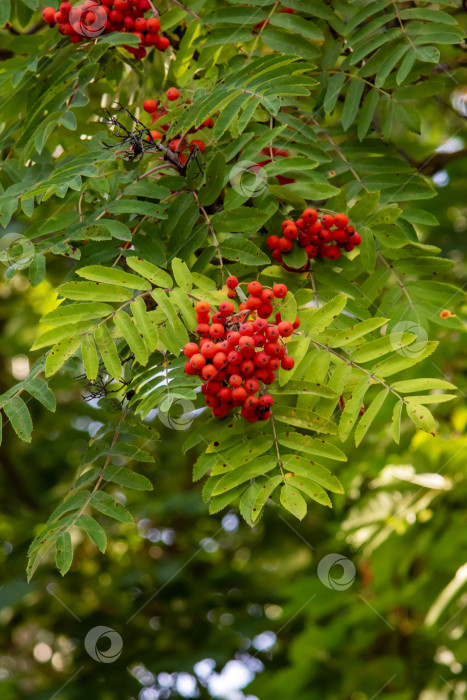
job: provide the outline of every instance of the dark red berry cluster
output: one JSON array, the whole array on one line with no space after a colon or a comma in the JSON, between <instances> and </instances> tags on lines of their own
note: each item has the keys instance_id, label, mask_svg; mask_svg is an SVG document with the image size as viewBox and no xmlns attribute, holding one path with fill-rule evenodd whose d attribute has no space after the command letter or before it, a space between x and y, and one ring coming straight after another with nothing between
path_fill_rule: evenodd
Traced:
<instances>
[{"instance_id":1,"label":"dark red berry cluster","mask_svg":"<svg viewBox=\"0 0 467 700\"><path fill-rule=\"evenodd\" d=\"M180 154L179 159L183 166L187 161L187 156L184 151L192 151L196 146L202 154L205 149L206 145L204 141L199 139L193 139L189 142L185 137L172 139L169 143L169 148L175 152ZM144 101L143 108L147 113L152 114L152 123L159 120L169 114L167 106L163 104L161 100L149 98ZM176 87L170 87L166 93L166 97L169 102L174 102L180 98L180 93ZM198 128L192 127L187 133L194 133L205 128L211 128L215 125L212 119L208 117ZM159 130L151 130L151 136L154 141L163 140L164 136ZM170 127L170 121L159 126L166 133ZM186 101L187 105L190 102Z\"/></svg>"},{"instance_id":2,"label":"dark red berry cluster","mask_svg":"<svg viewBox=\"0 0 467 700\"><path fill-rule=\"evenodd\" d=\"M281 321L278 313L275 323L265 320L273 311L273 299L283 299L287 294L287 287L283 284L275 284L272 289L264 287L255 280L246 286L251 299L257 299L257 310L245 305L249 302L242 302L237 313L233 301L225 301L220 304L217 312L213 312L207 302L199 301L195 307L198 325L195 332L200 338L199 343L191 342L184 347L184 353L188 360L185 365L185 372L190 375L198 375L204 382L201 389L205 397L205 402L217 417L225 417L234 407L241 407L241 415L250 423L270 418L273 399L264 389L273 383L278 369L292 370L295 361L287 353L284 338L290 337L300 323L298 318L293 322ZM239 281L234 276L227 278L227 286L234 294Z\"/></svg>"},{"instance_id":3,"label":"dark red berry cluster","mask_svg":"<svg viewBox=\"0 0 467 700\"><path fill-rule=\"evenodd\" d=\"M161 51L165 51L170 44L168 37L160 35L161 23L157 17L145 18L144 14L151 9L151 3L147 0L86 0L83 4L72 6L70 2L62 2L57 10L51 7L46 7L42 13L43 20L48 23L50 27L57 25L61 34L69 36L72 43L78 43L86 39L95 38L101 35L117 31L131 33L138 37L140 45L136 48L125 44L126 49L138 59L146 57L146 48L152 46Z\"/></svg>"},{"instance_id":4,"label":"dark red berry cluster","mask_svg":"<svg viewBox=\"0 0 467 700\"><path fill-rule=\"evenodd\" d=\"M361 244L362 238L349 223L348 217L344 213L330 214L324 214L320 219L318 213L315 209L307 208L298 220L285 220L282 224L282 236L272 235L267 238L267 246L273 251L272 256L278 262L283 262L283 255L292 251L294 244L305 248L309 260L318 256L323 259L336 260L341 257L341 248L348 252Z\"/></svg>"}]
</instances>

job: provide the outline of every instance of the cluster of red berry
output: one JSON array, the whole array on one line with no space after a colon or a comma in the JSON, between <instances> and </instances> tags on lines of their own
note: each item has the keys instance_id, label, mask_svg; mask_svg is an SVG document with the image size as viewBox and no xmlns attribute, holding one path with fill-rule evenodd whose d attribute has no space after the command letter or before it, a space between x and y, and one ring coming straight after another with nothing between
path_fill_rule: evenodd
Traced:
<instances>
[{"instance_id":1,"label":"cluster of red berry","mask_svg":"<svg viewBox=\"0 0 467 700\"><path fill-rule=\"evenodd\" d=\"M181 154L179 158L183 166L187 162L187 157L183 152L188 150L192 151L196 146L202 154L206 146L203 140L198 139L194 139L188 142L184 137L173 139L169 142L169 147L175 152ZM152 115L152 123L169 114L167 106L161 103L161 100L151 99L144 100L143 108L146 112ZM177 88L172 87L167 90L166 95L168 102L174 102L180 98L180 93ZM207 118L198 128L191 128L188 133L193 133L205 128L213 128L214 122L211 118ZM151 136L154 141L163 139L163 134L157 130L151 130ZM163 131L168 131L170 127L170 122L160 126Z\"/></svg>"},{"instance_id":2,"label":"cluster of red berry","mask_svg":"<svg viewBox=\"0 0 467 700\"><path fill-rule=\"evenodd\" d=\"M349 223L348 217L341 212L334 215L326 214L319 219L318 213L315 209L307 208L298 220L285 220L282 224L283 236L272 235L267 238L267 246L273 251L272 256L278 262L283 262L283 254L289 253L292 249L295 241L297 245L305 248L308 259L319 257L323 259L336 260L340 258L342 248L347 252L351 251L362 243L362 238Z\"/></svg>"},{"instance_id":3,"label":"cluster of red berry","mask_svg":"<svg viewBox=\"0 0 467 700\"><path fill-rule=\"evenodd\" d=\"M72 7L71 2L62 2L57 10L51 7L46 7L42 13L43 20L48 23L50 27L57 25L61 34L69 36L72 43L78 43L87 38L94 38L114 31L131 33L138 37L139 41L138 48L126 45L124 47L138 59L146 57L146 47L155 46L158 50L163 51L167 49L170 43L168 38L159 34L161 23L157 17L146 19L143 15L152 8L149 0L86 0L83 4Z\"/></svg>"},{"instance_id":4,"label":"cluster of red berry","mask_svg":"<svg viewBox=\"0 0 467 700\"><path fill-rule=\"evenodd\" d=\"M206 405L211 407L215 416L224 417L235 407L241 407L241 415L250 423L270 418L273 399L263 388L273 383L279 367L290 371L294 366L294 359L287 354L283 339L291 336L300 323L298 317L294 323L280 320L280 314L276 315L276 323L265 320L273 311L272 300L283 299L287 294L287 287L283 284L275 284L272 289L264 287L256 280L247 285L250 301L242 302L237 313L233 302L225 301L220 304L217 312L212 312L209 304L201 300L195 307L198 325L195 332L200 338L199 343L191 342L185 346L184 353L188 360L185 365L185 372L189 375L198 375L204 382L201 388L204 395ZM227 278L227 286L234 296L238 281L236 277Z\"/></svg>"}]
</instances>

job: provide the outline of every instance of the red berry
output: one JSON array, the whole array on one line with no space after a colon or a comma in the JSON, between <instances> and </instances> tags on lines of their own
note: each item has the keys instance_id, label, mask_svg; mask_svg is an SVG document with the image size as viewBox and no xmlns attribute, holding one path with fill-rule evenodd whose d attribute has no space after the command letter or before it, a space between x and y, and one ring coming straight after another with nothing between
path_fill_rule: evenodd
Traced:
<instances>
[{"instance_id":1,"label":"red berry","mask_svg":"<svg viewBox=\"0 0 467 700\"><path fill-rule=\"evenodd\" d=\"M223 388L219 390L219 397L222 401L227 403L231 401L231 392L232 392L231 388L227 387L223 387Z\"/></svg>"},{"instance_id":2,"label":"red berry","mask_svg":"<svg viewBox=\"0 0 467 700\"><path fill-rule=\"evenodd\" d=\"M209 335L210 327L207 323L199 323L196 329L196 333L201 337L205 337Z\"/></svg>"},{"instance_id":3,"label":"red berry","mask_svg":"<svg viewBox=\"0 0 467 700\"><path fill-rule=\"evenodd\" d=\"M240 370L243 376L247 375L245 376L251 375L254 371L255 367L253 362L250 360L244 360L240 365Z\"/></svg>"},{"instance_id":4,"label":"red berry","mask_svg":"<svg viewBox=\"0 0 467 700\"><path fill-rule=\"evenodd\" d=\"M351 235L349 239L349 243L354 246L358 246L360 245L362 241L362 236L358 233L356 232Z\"/></svg>"},{"instance_id":5,"label":"red berry","mask_svg":"<svg viewBox=\"0 0 467 700\"><path fill-rule=\"evenodd\" d=\"M290 252L293 246L292 241L284 237L279 240L278 249L281 253L285 253Z\"/></svg>"},{"instance_id":6,"label":"red berry","mask_svg":"<svg viewBox=\"0 0 467 700\"><path fill-rule=\"evenodd\" d=\"M199 150L202 154L204 152L206 147L204 142L200 140L195 139L191 141L190 142L190 151L192 151L196 145L196 148L197 146Z\"/></svg>"},{"instance_id":7,"label":"red berry","mask_svg":"<svg viewBox=\"0 0 467 700\"><path fill-rule=\"evenodd\" d=\"M197 344L192 342L185 344L184 351L184 353L187 358L191 358L195 354L199 353L199 348Z\"/></svg>"},{"instance_id":8,"label":"red berry","mask_svg":"<svg viewBox=\"0 0 467 700\"><path fill-rule=\"evenodd\" d=\"M222 387L222 384L218 381L209 381L204 385L207 394L216 395L218 395Z\"/></svg>"},{"instance_id":9,"label":"red berry","mask_svg":"<svg viewBox=\"0 0 467 700\"><path fill-rule=\"evenodd\" d=\"M305 248L305 249L308 258L311 259L317 256L317 250L315 246L314 245L310 245Z\"/></svg>"},{"instance_id":10,"label":"red berry","mask_svg":"<svg viewBox=\"0 0 467 700\"><path fill-rule=\"evenodd\" d=\"M291 322L287 321L283 321L278 324L278 330L281 336L285 337L289 337L293 332L293 326Z\"/></svg>"},{"instance_id":11,"label":"red berry","mask_svg":"<svg viewBox=\"0 0 467 700\"><path fill-rule=\"evenodd\" d=\"M291 240L294 239L298 236L298 230L295 224L291 224L284 228L284 237Z\"/></svg>"},{"instance_id":12,"label":"red berry","mask_svg":"<svg viewBox=\"0 0 467 700\"><path fill-rule=\"evenodd\" d=\"M219 399L215 396L211 395L207 395L205 398L205 402L209 407L216 408L219 406ZM206 369L208 368L203 368Z\"/></svg>"},{"instance_id":13,"label":"red berry","mask_svg":"<svg viewBox=\"0 0 467 700\"><path fill-rule=\"evenodd\" d=\"M223 352L217 352L213 357L213 364L216 368L220 369L220 368L224 367L227 362L227 355ZM216 348L217 350L217 345Z\"/></svg>"},{"instance_id":14,"label":"red berry","mask_svg":"<svg viewBox=\"0 0 467 700\"><path fill-rule=\"evenodd\" d=\"M206 380L210 380L214 378L217 374L217 369L211 364L212 365L207 365L203 367L201 373L202 377Z\"/></svg>"},{"instance_id":15,"label":"red berry","mask_svg":"<svg viewBox=\"0 0 467 700\"><path fill-rule=\"evenodd\" d=\"M261 293L263 288L261 284L257 281L253 281L248 284L247 289L248 293L254 296L259 296Z\"/></svg>"},{"instance_id":16,"label":"red berry","mask_svg":"<svg viewBox=\"0 0 467 700\"><path fill-rule=\"evenodd\" d=\"M265 319L269 317L273 310L273 308L271 304L267 303L263 303L260 307L258 311L258 314L261 319Z\"/></svg>"},{"instance_id":17,"label":"red berry","mask_svg":"<svg viewBox=\"0 0 467 700\"><path fill-rule=\"evenodd\" d=\"M280 251L277 247L277 249L273 251L272 256L275 261L280 262L282 261L282 256Z\"/></svg>"},{"instance_id":18,"label":"red berry","mask_svg":"<svg viewBox=\"0 0 467 700\"><path fill-rule=\"evenodd\" d=\"M167 90L166 95L166 96L169 101L173 101L177 100L180 96L180 94L177 88L172 87Z\"/></svg>"},{"instance_id":19,"label":"red berry","mask_svg":"<svg viewBox=\"0 0 467 700\"><path fill-rule=\"evenodd\" d=\"M56 10L54 8L50 7L46 7L42 12L42 17L44 21L50 24L54 23L54 18Z\"/></svg>"},{"instance_id":20,"label":"red berry","mask_svg":"<svg viewBox=\"0 0 467 700\"><path fill-rule=\"evenodd\" d=\"M274 296L277 298L284 298L287 294L287 288L285 284L278 284L274 285L273 290Z\"/></svg>"},{"instance_id":21,"label":"red berry","mask_svg":"<svg viewBox=\"0 0 467 700\"><path fill-rule=\"evenodd\" d=\"M340 258L341 256L341 252L340 248L336 245L329 245L327 253L327 257L331 260L336 260Z\"/></svg>"},{"instance_id":22,"label":"red berry","mask_svg":"<svg viewBox=\"0 0 467 700\"><path fill-rule=\"evenodd\" d=\"M256 393L259 389L259 382L254 378L248 378L245 382L244 386L247 392L247 393L252 394Z\"/></svg>"},{"instance_id":23,"label":"red berry","mask_svg":"<svg viewBox=\"0 0 467 700\"><path fill-rule=\"evenodd\" d=\"M255 345L254 341L252 337L248 335L244 335L240 338L239 343L240 351L242 351L246 349L254 349Z\"/></svg>"},{"instance_id":24,"label":"red berry","mask_svg":"<svg viewBox=\"0 0 467 700\"><path fill-rule=\"evenodd\" d=\"M226 316L230 315L234 312L235 308L233 303L232 302L224 301L219 306L219 312L223 315L221 316Z\"/></svg>"},{"instance_id":25,"label":"red berry","mask_svg":"<svg viewBox=\"0 0 467 700\"><path fill-rule=\"evenodd\" d=\"M229 384L234 388L240 387L243 381L241 376L237 374L232 374L229 379Z\"/></svg>"},{"instance_id":26,"label":"red berry","mask_svg":"<svg viewBox=\"0 0 467 700\"><path fill-rule=\"evenodd\" d=\"M134 26L135 30L143 33L146 32L147 28L147 20L141 17L134 20Z\"/></svg>"},{"instance_id":27,"label":"red berry","mask_svg":"<svg viewBox=\"0 0 467 700\"><path fill-rule=\"evenodd\" d=\"M324 215L321 219L321 224L323 228L329 229L333 226L334 226L335 221L334 216L326 214L328 215Z\"/></svg>"},{"instance_id":28,"label":"red berry","mask_svg":"<svg viewBox=\"0 0 467 700\"><path fill-rule=\"evenodd\" d=\"M227 359L230 365L239 365L242 361L243 357L242 357L241 353L236 350L233 350L228 354Z\"/></svg>"},{"instance_id":29,"label":"red berry","mask_svg":"<svg viewBox=\"0 0 467 700\"><path fill-rule=\"evenodd\" d=\"M278 343L273 341L274 342L269 342L265 344L264 351L269 357L278 356L282 355L282 351L281 347Z\"/></svg>"},{"instance_id":30,"label":"red berry","mask_svg":"<svg viewBox=\"0 0 467 700\"><path fill-rule=\"evenodd\" d=\"M265 352L259 351L261 352L256 353L254 360L254 362L255 366L260 368L267 367L269 359Z\"/></svg>"},{"instance_id":31,"label":"red berry","mask_svg":"<svg viewBox=\"0 0 467 700\"><path fill-rule=\"evenodd\" d=\"M164 37L160 37L158 43L157 48L158 48L162 51L166 50L170 44L170 42L168 38Z\"/></svg>"},{"instance_id":32,"label":"red berry","mask_svg":"<svg viewBox=\"0 0 467 700\"><path fill-rule=\"evenodd\" d=\"M198 313L208 313L210 310L210 306L208 302L204 301L199 301L196 305L194 310Z\"/></svg>"},{"instance_id":33,"label":"red berry","mask_svg":"<svg viewBox=\"0 0 467 700\"><path fill-rule=\"evenodd\" d=\"M343 229L348 225L349 221L348 217L345 214L341 213L337 213L334 218L335 220L335 224L339 229Z\"/></svg>"},{"instance_id":34,"label":"red berry","mask_svg":"<svg viewBox=\"0 0 467 700\"><path fill-rule=\"evenodd\" d=\"M232 290L236 288L238 285L238 280L235 276L231 276L227 278L226 283L227 287Z\"/></svg>"},{"instance_id":35,"label":"red berry","mask_svg":"<svg viewBox=\"0 0 467 700\"><path fill-rule=\"evenodd\" d=\"M213 358L214 356L218 351L215 343L212 342L208 340L206 342L202 343L200 351L203 356L207 358Z\"/></svg>"},{"instance_id":36,"label":"red berry","mask_svg":"<svg viewBox=\"0 0 467 700\"><path fill-rule=\"evenodd\" d=\"M281 224L283 232L289 225L295 225L295 222L292 220L286 220Z\"/></svg>"},{"instance_id":37,"label":"red berry","mask_svg":"<svg viewBox=\"0 0 467 700\"><path fill-rule=\"evenodd\" d=\"M194 355L190 358L190 363L193 368L197 370L201 370L206 364L206 359L202 354L198 353Z\"/></svg>"},{"instance_id":38,"label":"red berry","mask_svg":"<svg viewBox=\"0 0 467 700\"><path fill-rule=\"evenodd\" d=\"M255 410L259 404L259 398L253 395L249 395L245 400L243 405L246 410L251 411Z\"/></svg>"},{"instance_id":39,"label":"red berry","mask_svg":"<svg viewBox=\"0 0 467 700\"><path fill-rule=\"evenodd\" d=\"M273 397L269 395L265 394L259 400L259 404L263 407L267 408L271 408L273 406L274 402Z\"/></svg>"},{"instance_id":40,"label":"red berry","mask_svg":"<svg viewBox=\"0 0 467 700\"><path fill-rule=\"evenodd\" d=\"M278 339L280 335L279 331L276 327L272 326L269 326L266 331L265 333L266 339L270 341L274 341Z\"/></svg>"},{"instance_id":41,"label":"red berry","mask_svg":"<svg viewBox=\"0 0 467 700\"><path fill-rule=\"evenodd\" d=\"M277 248L279 241L279 237L275 235L270 235L267 240L267 244L270 250L274 250Z\"/></svg>"},{"instance_id":42,"label":"red berry","mask_svg":"<svg viewBox=\"0 0 467 700\"><path fill-rule=\"evenodd\" d=\"M147 99L143 104L143 108L146 112L151 113L155 112L158 106L158 101L157 101L153 99Z\"/></svg>"},{"instance_id":43,"label":"red berry","mask_svg":"<svg viewBox=\"0 0 467 700\"><path fill-rule=\"evenodd\" d=\"M234 405L238 406L243 405L246 398L247 398L247 394L246 390L242 387L237 387L232 390L232 400L234 404Z\"/></svg>"},{"instance_id":44,"label":"red berry","mask_svg":"<svg viewBox=\"0 0 467 700\"><path fill-rule=\"evenodd\" d=\"M225 332L224 326L219 323L213 323L210 328L210 335L212 338L219 339L223 337Z\"/></svg>"},{"instance_id":45,"label":"red berry","mask_svg":"<svg viewBox=\"0 0 467 700\"><path fill-rule=\"evenodd\" d=\"M310 209L307 209L303 212L302 217L303 221L307 224L312 224L317 221L318 217L318 214L316 210L312 209L308 208Z\"/></svg>"},{"instance_id":46,"label":"red berry","mask_svg":"<svg viewBox=\"0 0 467 700\"><path fill-rule=\"evenodd\" d=\"M184 367L185 373L191 376L195 375L197 374L197 370L191 366L191 365L190 361L187 361Z\"/></svg>"},{"instance_id":47,"label":"red berry","mask_svg":"<svg viewBox=\"0 0 467 700\"><path fill-rule=\"evenodd\" d=\"M281 366L284 370L290 370L294 367L295 363L294 359L287 355L282 359Z\"/></svg>"},{"instance_id":48,"label":"red berry","mask_svg":"<svg viewBox=\"0 0 467 700\"><path fill-rule=\"evenodd\" d=\"M247 300L247 305L250 310L255 310L260 308L262 304L261 300L259 297L255 296L249 296Z\"/></svg>"},{"instance_id":49,"label":"red berry","mask_svg":"<svg viewBox=\"0 0 467 700\"><path fill-rule=\"evenodd\" d=\"M348 236L347 232L343 229L336 229L332 234L334 242L335 241L338 243L344 243L348 240Z\"/></svg>"},{"instance_id":50,"label":"red berry","mask_svg":"<svg viewBox=\"0 0 467 700\"><path fill-rule=\"evenodd\" d=\"M261 300L264 302L271 302L274 298L274 294L273 290L269 289L263 289L261 293Z\"/></svg>"},{"instance_id":51,"label":"red berry","mask_svg":"<svg viewBox=\"0 0 467 700\"><path fill-rule=\"evenodd\" d=\"M241 335L252 336L254 335L254 326L252 322L246 322L239 325L239 331Z\"/></svg>"},{"instance_id":52,"label":"red berry","mask_svg":"<svg viewBox=\"0 0 467 700\"><path fill-rule=\"evenodd\" d=\"M148 31L153 32L157 32L161 29L161 24L158 18L151 18L147 20L147 27ZM115 2L114 5L115 7Z\"/></svg>"},{"instance_id":53,"label":"red berry","mask_svg":"<svg viewBox=\"0 0 467 700\"><path fill-rule=\"evenodd\" d=\"M299 318L297 317L296 317L293 323L293 328L296 329L299 327L301 322Z\"/></svg>"}]
</instances>

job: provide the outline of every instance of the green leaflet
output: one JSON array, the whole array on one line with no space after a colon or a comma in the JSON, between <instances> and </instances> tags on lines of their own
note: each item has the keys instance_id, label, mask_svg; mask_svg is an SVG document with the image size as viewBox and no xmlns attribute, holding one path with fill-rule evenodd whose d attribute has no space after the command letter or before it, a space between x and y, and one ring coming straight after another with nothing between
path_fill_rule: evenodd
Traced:
<instances>
[{"instance_id":1,"label":"green leaflet","mask_svg":"<svg viewBox=\"0 0 467 700\"><path fill-rule=\"evenodd\" d=\"M154 352L157 346L159 338L157 327L148 311L142 298L138 297L135 301L130 304L131 309L133 316L133 320L137 330L143 338L147 351L150 353Z\"/></svg>"},{"instance_id":2,"label":"green leaflet","mask_svg":"<svg viewBox=\"0 0 467 700\"><path fill-rule=\"evenodd\" d=\"M221 477L216 483L212 492L213 496L222 494L256 477L266 474L277 465L277 458L271 457L248 465L241 469L237 469L230 472Z\"/></svg>"},{"instance_id":3,"label":"green leaflet","mask_svg":"<svg viewBox=\"0 0 467 700\"><path fill-rule=\"evenodd\" d=\"M90 516L82 514L75 522L75 525L84 529L94 544L98 547L101 552L105 552L107 545L107 538L104 530L96 520Z\"/></svg>"},{"instance_id":4,"label":"green leaflet","mask_svg":"<svg viewBox=\"0 0 467 700\"><path fill-rule=\"evenodd\" d=\"M118 268L111 268L95 265L79 268L77 271L78 276L91 281L108 283L130 288L131 289L147 291L151 289L151 285L146 280L139 277L123 271Z\"/></svg>"},{"instance_id":5,"label":"green leaflet","mask_svg":"<svg viewBox=\"0 0 467 700\"><path fill-rule=\"evenodd\" d=\"M96 330L95 335L95 339L101 355L104 364L106 369L113 378L120 379L122 373L122 369L118 353L111 335L107 327L102 324Z\"/></svg>"},{"instance_id":6,"label":"green leaflet","mask_svg":"<svg viewBox=\"0 0 467 700\"><path fill-rule=\"evenodd\" d=\"M306 494L308 497L324 506L332 507L332 504L328 495L319 485L303 476L286 476L286 486L293 488ZM282 498L281 501L283 503Z\"/></svg>"},{"instance_id":7,"label":"green leaflet","mask_svg":"<svg viewBox=\"0 0 467 700\"><path fill-rule=\"evenodd\" d=\"M123 302L132 298L131 292L121 287L113 286L112 285L98 282L70 282L62 285L57 289L57 293L68 299L84 301L104 301Z\"/></svg>"},{"instance_id":8,"label":"green leaflet","mask_svg":"<svg viewBox=\"0 0 467 700\"><path fill-rule=\"evenodd\" d=\"M109 465L103 472L103 476L104 480L119 484L135 490L152 490L153 487L150 481L142 475L134 472L129 469L115 465Z\"/></svg>"},{"instance_id":9,"label":"green leaflet","mask_svg":"<svg viewBox=\"0 0 467 700\"><path fill-rule=\"evenodd\" d=\"M99 363L96 346L93 337L89 335L85 335L82 340L81 345L81 350L86 376L91 382L95 380L97 376Z\"/></svg>"},{"instance_id":10,"label":"green leaflet","mask_svg":"<svg viewBox=\"0 0 467 700\"><path fill-rule=\"evenodd\" d=\"M307 505L305 500L298 490L288 483L286 483L281 487L280 497L280 501L284 508L291 513L301 521L305 516L307 511Z\"/></svg>"},{"instance_id":11,"label":"green leaflet","mask_svg":"<svg viewBox=\"0 0 467 700\"><path fill-rule=\"evenodd\" d=\"M373 400L359 421L355 433L355 443L357 447L360 444L362 440L382 406L385 400L389 394L389 390L383 387Z\"/></svg>"},{"instance_id":12,"label":"green leaflet","mask_svg":"<svg viewBox=\"0 0 467 700\"><path fill-rule=\"evenodd\" d=\"M52 347L47 357L45 369L45 373L46 377L53 376L62 366L76 351L80 345L81 341L80 337L67 337Z\"/></svg>"},{"instance_id":13,"label":"green leaflet","mask_svg":"<svg viewBox=\"0 0 467 700\"><path fill-rule=\"evenodd\" d=\"M123 311L118 311L114 318L114 322L133 353L134 353L136 361L142 365L146 365L148 361L148 355L144 341L136 328L132 318L128 314Z\"/></svg>"},{"instance_id":14,"label":"green leaflet","mask_svg":"<svg viewBox=\"0 0 467 700\"><path fill-rule=\"evenodd\" d=\"M129 267L147 279L155 286L164 287L172 287L173 283L171 277L165 271L146 261L136 257L127 257L126 261Z\"/></svg>"},{"instance_id":15,"label":"green leaflet","mask_svg":"<svg viewBox=\"0 0 467 700\"><path fill-rule=\"evenodd\" d=\"M104 492L98 491L91 497L90 504L97 510L107 516L123 523L133 523L133 517L126 508L126 507L106 493Z\"/></svg>"},{"instance_id":16,"label":"green leaflet","mask_svg":"<svg viewBox=\"0 0 467 700\"><path fill-rule=\"evenodd\" d=\"M3 410L15 432L22 441L30 443L32 439L32 432L33 426L30 414L26 404L20 396L14 396L6 402L3 407Z\"/></svg>"},{"instance_id":17,"label":"green leaflet","mask_svg":"<svg viewBox=\"0 0 467 700\"><path fill-rule=\"evenodd\" d=\"M56 544L56 565L59 572L63 577L65 575L71 566L73 558L73 551L71 537L69 532L65 532L58 537Z\"/></svg>"},{"instance_id":18,"label":"green leaflet","mask_svg":"<svg viewBox=\"0 0 467 700\"><path fill-rule=\"evenodd\" d=\"M335 475L330 472L327 468L317 463L313 460L294 454L286 454L281 457L284 470L289 471L296 475L305 477L311 481L316 483L331 491L338 493L345 493L342 485Z\"/></svg>"}]
</instances>

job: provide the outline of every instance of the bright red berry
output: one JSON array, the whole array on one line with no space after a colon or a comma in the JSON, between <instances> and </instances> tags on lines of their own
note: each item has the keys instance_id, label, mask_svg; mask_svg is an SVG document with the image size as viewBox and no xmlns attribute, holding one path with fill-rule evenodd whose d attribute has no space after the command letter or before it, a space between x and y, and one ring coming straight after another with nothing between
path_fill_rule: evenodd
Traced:
<instances>
[{"instance_id":1,"label":"bright red berry","mask_svg":"<svg viewBox=\"0 0 467 700\"><path fill-rule=\"evenodd\" d=\"M166 95L166 96L169 101L173 101L177 100L180 96L180 94L177 88L172 87L167 90Z\"/></svg>"},{"instance_id":2,"label":"bright red berry","mask_svg":"<svg viewBox=\"0 0 467 700\"><path fill-rule=\"evenodd\" d=\"M288 355L287 355L282 359L281 366L284 370L290 370L294 367L295 363L294 359Z\"/></svg>"},{"instance_id":3,"label":"bright red berry","mask_svg":"<svg viewBox=\"0 0 467 700\"><path fill-rule=\"evenodd\" d=\"M334 218L335 220L335 224L339 229L343 229L348 225L349 221L348 217L345 214L341 213L337 213Z\"/></svg>"},{"instance_id":4,"label":"bright red berry","mask_svg":"<svg viewBox=\"0 0 467 700\"><path fill-rule=\"evenodd\" d=\"M151 113L155 112L158 106L158 101L157 101L153 99L147 99L143 104L143 108L146 112Z\"/></svg>"},{"instance_id":5,"label":"bright red berry","mask_svg":"<svg viewBox=\"0 0 467 700\"><path fill-rule=\"evenodd\" d=\"M274 296L277 298L284 298L287 294L287 288L285 284L278 284L274 285L273 290Z\"/></svg>"},{"instance_id":6,"label":"bright red berry","mask_svg":"<svg viewBox=\"0 0 467 700\"><path fill-rule=\"evenodd\" d=\"M289 337L293 332L293 326L291 322L287 321L283 321L278 324L278 330L281 336L284 337Z\"/></svg>"},{"instance_id":7,"label":"bright red berry","mask_svg":"<svg viewBox=\"0 0 467 700\"><path fill-rule=\"evenodd\" d=\"M236 288L238 285L238 279L234 276L229 276L226 281L226 284L228 288L232 290Z\"/></svg>"},{"instance_id":8,"label":"bright red berry","mask_svg":"<svg viewBox=\"0 0 467 700\"><path fill-rule=\"evenodd\" d=\"M190 358L190 363L193 368L197 370L201 370L206 364L206 359L202 354L198 353L194 355Z\"/></svg>"},{"instance_id":9,"label":"bright red berry","mask_svg":"<svg viewBox=\"0 0 467 700\"><path fill-rule=\"evenodd\" d=\"M334 226L335 222L334 216L326 214L321 219L321 226L327 229L333 228L331 227Z\"/></svg>"},{"instance_id":10,"label":"bright red berry","mask_svg":"<svg viewBox=\"0 0 467 700\"><path fill-rule=\"evenodd\" d=\"M248 284L247 289L248 293L254 296L259 296L261 293L263 288L261 284L257 281L253 281Z\"/></svg>"},{"instance_id":11,"label":"bright red berry","mask_svg":"<svg viewBox=\"0 0 467 700\"><path fill-rule=\"evenodd\" d=\"M191 358L195 354L199 353L199 348L197 344L192 342L185 344L184 351L184 353L187 358Z\"/></svg>"}]
</instances>

